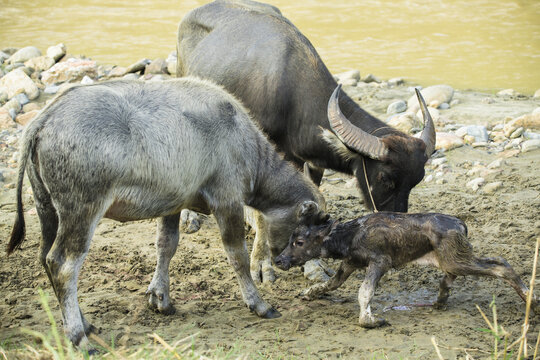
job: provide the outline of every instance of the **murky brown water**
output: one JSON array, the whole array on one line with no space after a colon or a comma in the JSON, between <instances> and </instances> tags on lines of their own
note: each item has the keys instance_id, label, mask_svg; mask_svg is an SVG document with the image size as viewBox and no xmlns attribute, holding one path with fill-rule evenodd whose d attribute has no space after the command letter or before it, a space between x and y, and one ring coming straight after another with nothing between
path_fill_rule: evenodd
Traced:
<instances>
[{"instance_id":1,"label":"murky brown water","mask_svg":"<svg viewBox=\"0 0 540 360\"><path fill-rule=\"evenodd\" d=\"M540 0L393 0L334 1L324 0L272 0L274 4L303 31L314 44L331 71L338 72L350 69L360 69L363 74L373 73L383 78L401 76L422 84L447 83L458 88L489 89L513 88L524 93L531 93L540 87ZM175 35L178 22L187 11L208 1L184 0L179 1L161 0L89 0L26 1L0 0L0 47L34 45L44 50L51 45L64 41L70 53L87 55L98 61L126 65L144 57L150 58L165 57L175 48Z\"/></svg>"}]
</instances>

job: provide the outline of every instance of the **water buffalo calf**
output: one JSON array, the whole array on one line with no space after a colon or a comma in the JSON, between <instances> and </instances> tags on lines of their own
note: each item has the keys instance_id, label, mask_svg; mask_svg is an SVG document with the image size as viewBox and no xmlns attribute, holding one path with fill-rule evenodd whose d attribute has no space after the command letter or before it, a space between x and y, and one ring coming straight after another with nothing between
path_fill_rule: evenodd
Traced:
<instances>
[{"instance_id":1,"label":"water buffalo calf","mask_svg":"<svg viewBox=\"0 0 540 360\"><path fill-rule=\"evenodd\" d=\"M150 305L165 314L173 312L169 294L169 264L178 244L180 210L186 208L215 215L229 261L235 271L245 303L259 316L268 318L277 317L279 313L261 298L250 275L249 262L244 236L244 204L263 213L269 240L285 243L301 218L306 219L305 209L310 209L310 217L318 217L318 205L322 198L316 187L277 154L273 147L253 123L245 110L234 97L212 83L192 78L185 78L161 82L115 81L71 88L59 95L28 125L22 138L17 188L17 216L8 247L8 254L20 246L24 238L24 221L21 195L24 172L28 172L41 225L42 239L40 257L60 304L66 334L74 344L89 349L87 334L95 328L82 316L77 299L77 276L88 251L94 230L102 217L123 221L160 217L157 228L157 266L148 290Z\"/></svg>"},{"instance_id":2,"label":"water buffalo calf","mask_svg":"<svg viewBox=\"0 0 540 360\"><path fill-rule=\"evenodd\" d=\"M379 280L390 268L398 268L408 263L415 262L422 265L433 265L442 270L445 274L440 283L440 291L434 307L443 308L448 298L450 286L457 276L474 275L484 275L502 278L510 284L525 302L529 290L505 259L498 257L474 257L472 245L467 241L467 227L460 219L451 216L437 213L423 214L408 214L385 212L378 212L342 224L335 221L328 221L322 225L300 226L293 232L287 247L275 260L276 265L285 270L302 264L315 257L342 259L341 265L335 276L325 283L318 283L305 291L306 297L313 298L339 287L351 274L355 269L367 267L365 278L360 288L358 297L360 308L360 325L368 328L382 326L386 320L376 318L371 314L370 303ZM536 314L540 313L540 307L533 296L532 309Z\"/></svg>"}]
</instances>

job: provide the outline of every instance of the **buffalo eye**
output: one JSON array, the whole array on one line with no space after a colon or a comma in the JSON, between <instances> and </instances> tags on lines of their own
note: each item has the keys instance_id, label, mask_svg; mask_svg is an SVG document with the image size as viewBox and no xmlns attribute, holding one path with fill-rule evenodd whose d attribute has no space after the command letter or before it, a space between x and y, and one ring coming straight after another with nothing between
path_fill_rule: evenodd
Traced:
<instances>
[{"instance_id":1,"label":"buffalo eye","mask_svg":"<svg viewBox=\"0 0 540 360\"><path fill-rule=\"evenodd\" d=\"M304 240L299 239L295 242L295 246L300 247L302 247L304 244Z\"/></svg>"}]
</instances>

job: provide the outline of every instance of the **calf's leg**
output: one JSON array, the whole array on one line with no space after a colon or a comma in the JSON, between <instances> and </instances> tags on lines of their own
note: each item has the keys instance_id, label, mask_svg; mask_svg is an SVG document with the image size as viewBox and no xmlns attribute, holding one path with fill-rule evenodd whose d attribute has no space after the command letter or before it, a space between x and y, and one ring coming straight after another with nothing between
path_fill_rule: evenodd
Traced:
<instances>
[{"instance_id":1,"label":"calf's leg","mask_svg":"<svg viewBox=\"0 0 540 360\"><path fill-rule=\"evenodd\" d=\"M441 279L439 293L437 301L433 304L433 307L437 309L443 309L446 307L446 303L449 296L451 286L456 277L455 275L451 274L445 274L445 275L442 280Z\"/></svg>"},{"instance_id":2,"label":"calf's leg","mask_svg":"<svg viewBox=\"0 0 540 360\"><path fill-rule=\"evenodd\" d=\"M318 283L305 290L302 294L306 299L311 300L316 298L328 292L336 289L343 284L356 268L352 265L347 263L346 261L342 261L339 268L333 277L332 277L326 282L322 283Z\"/></svg>"},{"instance_id":3,"label":"calf's leg","mask_svg":"<svg viewBox=\"0 0 540 360\"><path fill-rule=\"evenodd\" d=\"M242 206L233 206L225 208L218 208L214 210L214 214L220 229L222 239L229 261L235 272L238 280L244 301L251 311L255 312L259 316L265 318L275 318L282 315L261 298L250 274L250 267L248 254L244 236L244 219Z\"/></svg>"},{"instance_id":4,"label":"calf's leg","mask_svg":"<svg viewBox=\"0 0 540 360\"><path fill-rule=\"evenodd\" d=\"M370 303L377 285L380 279L390 268L390 264L383 259L378 259L370 262L366 270L366 274L363 282L359 290L358 299L360 307L360 314L359 318L360 326L367 328L372 328L379 327L386 324L386 320L381 318L377 319L372 315L371 310Z\"/></svg>"},{"instance_id":5,"label":"calf's leg","mask_svg":"<svg viewBox=\"0 0 540 360\"><path fill-rule=\"evenodd\" d=\"M179 239L179 224L180 214L173 214L175 215L166 216L159 219L157 227L156 249L157 253L157 265L151 282L146 293L149 295L149 306L163 314L168 315L175 313L175 309L170 300L170 295L169 264L176 251Z\"/></svg>"},{"instance_id":6,"label":"calf's leg","mask_svg":"<svg viewBox=\"0 0 540 360\"><path fill-rule=\"evenodd\" d=\"M246 207L245 212L246 218L256 233L253 245L251 256L250 272L253 280L258 283L274 282L276 278L274 270L272 266L266 222L264 221L263 214L251 208Z\"/></svg>"}]
</instances>

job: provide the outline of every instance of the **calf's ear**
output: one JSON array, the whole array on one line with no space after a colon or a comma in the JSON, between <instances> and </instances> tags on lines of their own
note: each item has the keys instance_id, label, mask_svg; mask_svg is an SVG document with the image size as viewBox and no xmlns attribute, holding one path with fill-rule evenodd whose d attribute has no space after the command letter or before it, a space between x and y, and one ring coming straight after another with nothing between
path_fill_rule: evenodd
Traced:
<instances>
[{"instance_id":1,"label":"calf's ear","mask_svg":"<svg viewBox=\"0 0 540 360\"><path fill-rule=\"evenodd\" d=\"M319 213L319 207L317 203L313 201L304 201L300 206L298 212L298 218L301 219L306 219L315 215Z\"/></svg>"}]
</instances>

